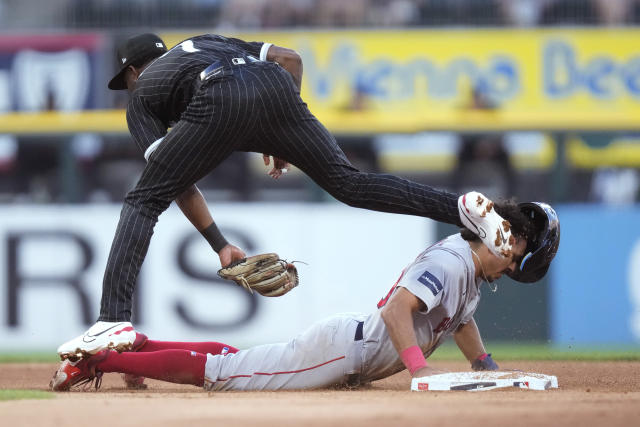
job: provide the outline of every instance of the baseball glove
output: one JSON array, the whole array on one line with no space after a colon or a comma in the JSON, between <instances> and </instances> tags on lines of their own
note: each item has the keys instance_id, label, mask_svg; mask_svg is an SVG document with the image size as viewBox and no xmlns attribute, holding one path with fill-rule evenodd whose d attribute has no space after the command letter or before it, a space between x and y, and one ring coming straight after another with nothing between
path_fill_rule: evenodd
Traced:
<instances>
[{"instance_id":1,"label":"baseball glove","mask_svg":"<svg viewBox=\"0 0 640 427\"><path fill-rule=\"evenodd\" d=\"M234 281L252 293L255 291L264 296L271 297L282 296L298 285L299 281L296 267L293 264L279 258L278 254L272 253L257 255L239 260L218 271L218 275L223 278Z\"/></svg>"}]
</instances>

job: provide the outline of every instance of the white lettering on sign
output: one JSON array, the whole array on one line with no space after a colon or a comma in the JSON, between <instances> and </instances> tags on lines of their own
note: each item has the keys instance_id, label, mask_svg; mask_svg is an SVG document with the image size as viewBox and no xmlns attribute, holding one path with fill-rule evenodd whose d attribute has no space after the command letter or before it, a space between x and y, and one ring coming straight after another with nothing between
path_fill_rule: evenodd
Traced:
<instances>
[{"instance_id":1,"label":"white lettering on sign","mask_svg":"<svg viewBox=\"0 0 640 427\"><path fill-rule=\"evenodd\" d=\"M340 312L372 312L380 296L409 260L424 249L425 242L435 241L435 223L422 218L358 210L342 205L327 204L322 206L290 203L227 205L216 207L216 222L229 240L251 254L275 250L284 257L305 260L309 265L300 264L301 284L284 298L268 299L251 294L232 282L221 279L216 273L218 256L175 206L167 210L156 227L138 283L133 303L134 324L150 336L165 340L218 341L246 345L286 341L319 319ZM95 321L100 305L102 279L120 212L120 205L28 205L4 204L0 209L0 351L51 350L70 338L83 332ZM345 253L333 249L337 246L346 247L358 254L368 253L369 262L364 269L354 269L342 262ZM402 248L384 253L370 253L374 243L386 247L392 246L402 236ZM289 232L275 235L254 218ZM290 320L283 325L282 318Z\"/></svg>"},{"instance_id":2,"label":"white lettering on sign","mask_svg":"<svg viewBox=\"0 0 640 427\"><path fill-rule=\"evenodd\" d=\"M90 87L91 70L87 52L77 49L60 52L39 52L31 50L25 50L16 54L12 71L17 105L20 110L35 111L50 109L70 111L83 109L88 98Z\"/></svg>"}]
</instances>

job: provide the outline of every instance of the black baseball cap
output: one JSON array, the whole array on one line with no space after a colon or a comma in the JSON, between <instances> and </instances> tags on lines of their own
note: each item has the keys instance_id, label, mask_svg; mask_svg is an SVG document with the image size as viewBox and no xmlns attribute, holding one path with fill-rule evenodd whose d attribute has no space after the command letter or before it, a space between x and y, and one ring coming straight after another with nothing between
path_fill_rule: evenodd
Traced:
<instances>
[{"instance_id":1,"label":"black baseball cap","mask_svg":"<svg viewBox=\"0 0 640 427\"><path fill-rule=\"evenodd\" d=\"M138 67L143 65L147 62L160 56L167 51L166 45L160 37L151 33L145 33L128 39L117 48L117 63L120 68L117 74L111 80L108 85L108 89L119 90L128 89L124 80L124 71L131 65Z\"/></svg>"}]
</instances>

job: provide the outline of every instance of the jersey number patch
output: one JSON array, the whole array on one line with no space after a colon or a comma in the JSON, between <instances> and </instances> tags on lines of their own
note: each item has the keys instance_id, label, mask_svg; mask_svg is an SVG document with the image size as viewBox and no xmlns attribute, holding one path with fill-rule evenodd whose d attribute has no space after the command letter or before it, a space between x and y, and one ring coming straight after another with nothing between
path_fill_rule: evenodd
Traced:
<instances>
[{"instance_id":1,"label":"jersey number patch","mask_svg":"<svg viewBox=\"0 0 640 427\"><path fill-rule=\"evenodd\" d=\"M441 290L442 292L443 287L441 283L434 275L427 271L425 271L418 279L418 281L427 287L432 293L435 297Z\"/></svg>"},{"instance_id":2,"label":"jersey number patch","mask_svg":"<svg viewBox=\"0 0 640 427\"><path fill-rule=\"evenodd\" d=\"M186 40L179 45L182 49L183 51L187 52L192 53L200 51L200 49L195 48L194 44L192 40Z\"/></svg>"}]
</instances>

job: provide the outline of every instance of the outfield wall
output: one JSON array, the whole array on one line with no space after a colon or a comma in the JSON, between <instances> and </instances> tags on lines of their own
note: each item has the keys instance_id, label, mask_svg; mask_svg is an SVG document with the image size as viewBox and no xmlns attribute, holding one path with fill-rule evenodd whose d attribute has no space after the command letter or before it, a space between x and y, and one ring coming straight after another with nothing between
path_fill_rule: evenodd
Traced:
<instances>
[{"instance_id":1,"label":"outfield wall","mask_svg":"<svg viewBox=\"0 0 640 427\"><path fill-rule=\"evenodd\" d=\"M424 248L437 239L435 223L420 218L363 211L339 205L287 204L226 204L213 206L215 216L228 238L252 254L272 250L289 259L307 262L299 265L301 286L282 298L271 299L249 295L235 284L218 279L215 273L219 266L216 255L174 206L163 214L158 224L139 280L134 323L151 336L167 339L215 339L243 345L286 340L317 320L337 312L355 311L371 312L395 281L401 270ZM562 227L561 249L545 282L524 284L502 279L495 295L483 284L483 296L477 316L479 327L488 340L544 340L548 338L557 345L632 344L640 342L640 233L635 225L640 221L640 208L613 209L585 206L558 206ZM97 318L102 276L119 211L116 205L92 206L4 206L0 211L0 351L54 348L59 343L81 332Z\"/></svg>"},{"instance_id":2,"label":"outfield wall","mask_svg":"<svg viewBox=\"0 0 640 427\"><path fill-rule=\"evenodd\" d=\"M640 343L640 227L640 206L615 208L592 205L562 206L558 211L562 226L562 240L551 276L550 299L550 311L551 337L553 342L565 345L600 343Z\"/></svg>"},{"instance_id":3,"label":"outfield wall","mask_svg":"<svg viewBox=\"0 0 640 427\"><path fill-rule=\"evenodd\" d=\"M219 340L241 345L287 340L315 321L335 313L351 311L370 312L387 293L404 267L434 239L434 223L421 218L370 212L339 205L292 204L214 205L216 220L228 238L251 254L274 251L290 260L300 260L308 264L298 264L302 284L282 298L267 298L251 295L233 283L219 279L215 274L220 265L217 256L174 206L160 217L139 281L134 322L139 329L156 338L179 340ZM104 267L119 214L119 206L93 206L77 207L47 207L29 206L0 208L0 333L0 350L54 349L60 343L81 332L97 318Z\"/></svg>"}]
</instances>

